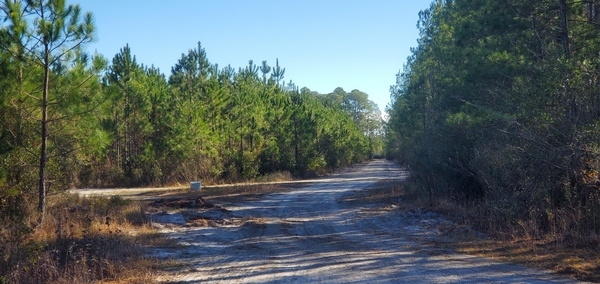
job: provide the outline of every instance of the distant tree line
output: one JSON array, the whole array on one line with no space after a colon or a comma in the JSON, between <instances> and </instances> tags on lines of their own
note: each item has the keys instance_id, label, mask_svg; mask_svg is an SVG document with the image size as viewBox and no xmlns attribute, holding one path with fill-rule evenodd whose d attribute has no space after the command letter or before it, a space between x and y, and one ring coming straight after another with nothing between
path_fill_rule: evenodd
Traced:
<instances>
[{"instance_id":1,"label":"distant tree line","mask_svg":"<svg viewBox=\"0 0 600 284\"><path fill-rule=\"evenodd\" d=\"M476 224L493 231L518 232L535 238L551 236L560 244L598 243L600 238L600 1L531 0L523 1L453 0L438 0L419 14L420 39L391 89L392 101L388 110L390 116L386 144L388 157L399 160L411 169L412 175L431 205L449 201L467 209Z\"/></svg>"},{"instance_id":2,"label":"distant tree line","mask_svg":"<svg viewBox=\"0 0 600 284\"><path fill-rule=\"evenodd\" d=\"M285 68L280 67L278 59L272 67L265 61L256 65L251 59L247 66L236 69L211 64L201 44L182 54L168 77L155 67L139 64L128 44L110 61L97 54L89 55L84 48L94 37L91 13L83 14L79 5L68 5L63 1L3 1L0 5L0 217L23 221L37 196L38 211L42 217L47 193L60 191L70 187L123 187L168 184L193 180L218 181L250 180L262 175L283 171L300 176L340 167L369 159L375 152L383 152L382 114L366 94L357 90L348 93L340 88L329 94L319 94L285 81Z\"/></svg>"}]
</instances>

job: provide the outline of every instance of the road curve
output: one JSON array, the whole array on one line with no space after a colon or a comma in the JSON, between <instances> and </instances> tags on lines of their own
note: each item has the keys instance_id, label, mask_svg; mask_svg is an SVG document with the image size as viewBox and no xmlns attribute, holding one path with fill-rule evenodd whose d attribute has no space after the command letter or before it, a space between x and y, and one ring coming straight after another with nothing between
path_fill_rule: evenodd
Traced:
<instances>
[{"instance_id":1,"label":"road curve","mask_svg":"<svg viewBox=\"0 0 600 284\"><path fill-rule=\"evenodd\" d=\"M189 214L178 212L164 212L151 215L152 219L166 236L174 241L175 246L152 248L153 256L172 259L182 264L159 277L159 281L171 283L410 283L579 283L573 280L550 274L550 272L497 262L479 257L457 254L450 251L430 250L422 246L418 239L434 235L424 224L429 215L425 214L418 216L389 207L379 208L373 205L357 205L343 200L361 190L373 186L380 180L405 178L407 174L396 165L383 160L375 160L330 176L320 181L292 191L267 195L257 201L248 201L224 205L229 211L214 211L199 212L195 217L230 220L217 226L190 226Z\"/></svg>"}]
</instances>

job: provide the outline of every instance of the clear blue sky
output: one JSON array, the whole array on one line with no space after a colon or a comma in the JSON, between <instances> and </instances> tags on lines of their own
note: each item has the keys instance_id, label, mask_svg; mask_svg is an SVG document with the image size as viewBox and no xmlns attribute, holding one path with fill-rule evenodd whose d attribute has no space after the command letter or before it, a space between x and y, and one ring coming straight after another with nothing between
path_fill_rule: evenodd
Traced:
<instances>
[{"instance_id":1,"label":"clear blue sky","mask_svg":"<svg viewBox=\"0 0 600 284\"><path fill-rule=\"evenodd\" d=\"M401 69L412 47L416 46L418 12L429 7L432 0L301 0L296 1L254 0L194 0L162 1L70 0L70 4L80 4L82 10L92 12L97 31L96 40L88 45L89 51L96 51L110 60L128 43L139 64L158 67L167 77L180 56L201 42L211 63L218 63L220 68L229 64L236 69L247 65L250 58L258 65L265 59L272 67L277 57L281 66L286 69L284 81L292 80L300 88L307 87L320 93L330 93L338 86L348 91L358 89L368 94L370 99L377 103L382 111L389 102L389 86L395 83L395 75Z\"/></svg>"}]
</instances>

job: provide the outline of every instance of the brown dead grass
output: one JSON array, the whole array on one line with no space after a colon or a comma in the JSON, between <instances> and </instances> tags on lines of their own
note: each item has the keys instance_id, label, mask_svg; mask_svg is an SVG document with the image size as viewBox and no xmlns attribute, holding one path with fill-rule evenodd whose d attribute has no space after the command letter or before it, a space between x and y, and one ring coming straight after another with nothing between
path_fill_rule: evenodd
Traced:
<instances>
[{"instance_id":1,"label":"brown dead grass","mask_svg":"<svg viewBox=\"0 0 600 284\"><path fill-rule=\"evenodd\" d=\"M600 282L600 255L597 248L579 249L575 248L557 248L554 242L545 240L530 240L519 238L515 238L507 241L474 239L474 240L458 242L453 244L458 252L494 258L503 261L517 263L540 268L548 269L558 273L568 275L584 281L596 282Z\"/></svg>"},{"instance_id":2,"label":"brown dead grass","mask_svg":"<svg viewBox=\"0 0 600 284\"><path fill-rule=\"evenodd\" d=\"M201 195L212 202L236 202L242 200L257 199L266 194L285 191L301 185L258 184L239 185L212 187L205 187L200 191L190 191L187 187L173 188L160 192L156 191L131 195L107 197L93 197L83 198L73 194L59 194L48 197L47 216L43 226L25 239L13 244L6 244L15 248L12 253L1 253L11 259L0 262L0 271L7 272L0 276L0 283L154 283L158 272L157 267L169 266L168 261L148 258L146 251L147 246L165 246L172 245L171 241L162 237L150 226L146 217L148 203L158 199L195 199ZM228 220L210 220L198 218L190 226L218 226L227 225ZM262 224L266 220L249 218L242 220L232 220L243 224ZM270 180L290 180L289 173L279 173L268 178Z\"/></svg>"},{"instance_id":3,"label":"brown dead grass","mask_svg":"<svg viewBox=\"0 0 600 284\"><path fill-rule=\"evenodd\" d=\"M11 267L7 267L3 280L8 283L153 283L154 276L153 267L160 265L157 260L146 257L146 252L142 242L156 238L157 234L148 224L145 217L143 204L117 197L105 198L96 197L87 199L80 198L75 195L61 194L48 197L47 215L43 225L32 233L29 238L18 244L18 254L11 255Z\"/></svg>"},{"instance_id":4,"label":"brown dead grass","mask_svg":"<svg viewBox=\"0 0 600 284\"><path fill-rule=\"evenodd\" d=\"M404 193L402 189L396 181L379 181L376 186L372 187L367 190L357 192L357 193L347 197L342 202L347 202L351 204L360 204L364 203L375 204L383 204L387 205L394 204L399 205L399 200L403 197Z\"/></svg>"},{"instance_id":5,"label":"brown dead grass","mask_svg":"<svg viewBox=\"0 0 600 284\"><path fill-rule=\"evenodd\" d=\"M450 218L456 220L457 224L451 227L437 228L446 240L428 244L439 248L450 249L462 253L497 259L501 261L515 263L549 270L581 280L600 283L600 249L596 247L567 247L559 245L549 237L545 239L535 239L515 236L505 237L511 233L503 232L501 240L483 237L468 226L458 224L463 222L465 218L461 209L446 202L440 202L439 207L429 209L444 214ZM422 206L425 202L413 201L412 197L410 202L398 201L403 200L406 194L402 183L394 183L384 182L345 200L346 202L380 204L384 205L397 204L401 210L407 210Z\"/></svg>"}]
</instances>

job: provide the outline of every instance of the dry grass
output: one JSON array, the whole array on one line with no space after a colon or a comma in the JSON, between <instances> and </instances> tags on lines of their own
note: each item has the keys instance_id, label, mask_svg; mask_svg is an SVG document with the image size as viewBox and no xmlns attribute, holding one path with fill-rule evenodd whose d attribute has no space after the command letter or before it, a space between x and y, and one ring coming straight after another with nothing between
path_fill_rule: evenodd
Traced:
<instances>
[{"instance_id":1,"label":"dry grass","mask_svg":"<svg viewBox=\"0 0 600 284\"><path fill-rule=\"evenodd\" d=\"M342 201L347 202L353 204L360 204L364 203L377 204L398 204L400 200L404 195L404 190L398 182L383 180L385 181L379 181L376 186L372 187L367 190L357 192L357 193L347 197Z\"/></svg>"},{"instance_id":2,"label":"dry grass","mask_svg":"<svg viewBox=\"0 0 600 284\"><path fill-rule=\"evenodd\" d=\"M2 268L6 273L2 282L13 283L153 283L153 268L158 264L157 260L145 258L145 247L141 245L141 241L156 238L156 232L148 226L145 217L143 205L138 202L129 201L118 197L82 199L75 195L59 194L48 198L47 216L44 224L26 239L17 244L18 250L10 256L11 260L2 263L11 266Z\"/></svg>"},{"instance_id":3,"label":"dry grass","mask_svg":"<svg viewBox=\"0 0 600 284\"><path fill-rule=\"evenodd\" d=\"M282 172L277 172L268 174L263 176L260 176L256 178L256 182L271 182L290 181L294 179L289 171L280 171Z\"/></svg>"},{"instance_id":4,"label":"dry grass","mask_svg":"<svg viewBox=\"0 0 600 284\"><path fill-rule=\"evenodd\" d=\"M597 248L580 249L566 248L557 248L554 242L546 240L530 240L519 238L515 238L511 240L488 240L474 239L455 243L455 247L458 252L494 258L504 261L522 264L535 267L547 269L563 274L571 276L581 280L595 282L600 282L600 255Z\"/></svg>"},{"instance_id":5,"label":"dry grass","mask_svg":"<svg viewBox=\"0 0 600 284\"><path fill-rule=\"evenodd\" d=\"M526 235L505 232L487 233L492 236L498 235L502 238L485 238L480 234L467 225L470 218L465 209L450 202L440 201L436 207L427 209L442 213L457 223L453 227L438 228L446 240L430 245L456 250L457 252L493 258L507 262L516 263L551 270L558 273L568 275L583 281L600 282L600 249L595 246L583 246L575 247L555 242L551 236L536 239ZM384 205L397 204L400 199L410 201L399 204L401 209L411 209L417 207L424 207L427 201L419 198L419 195L406 188L404 183L381 183L377 186L350 198L344 201L351 202L371 203Z\"/></svg>"}]
</instances>

